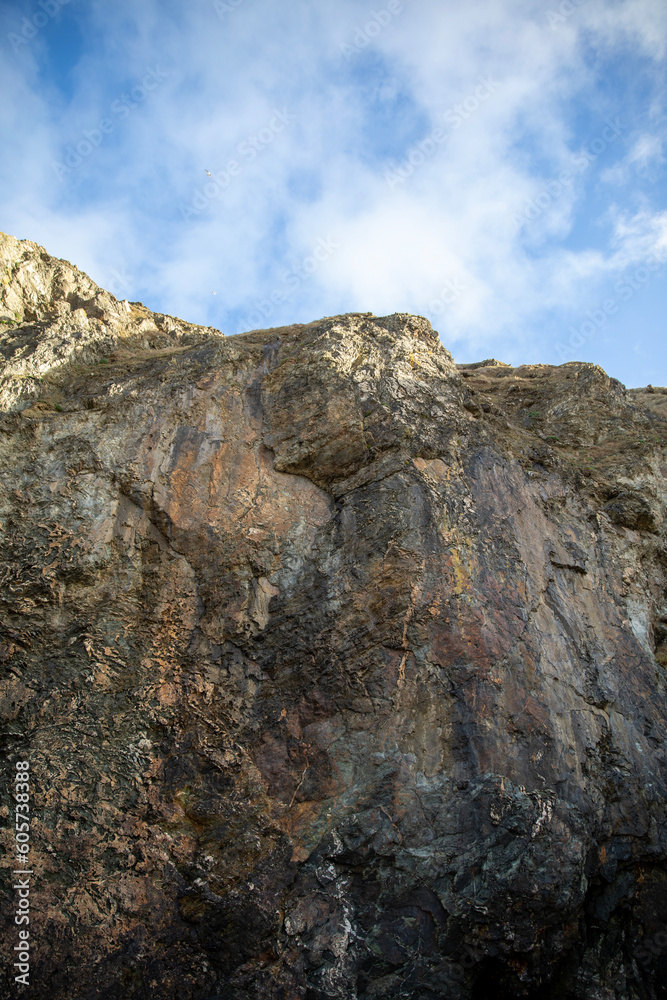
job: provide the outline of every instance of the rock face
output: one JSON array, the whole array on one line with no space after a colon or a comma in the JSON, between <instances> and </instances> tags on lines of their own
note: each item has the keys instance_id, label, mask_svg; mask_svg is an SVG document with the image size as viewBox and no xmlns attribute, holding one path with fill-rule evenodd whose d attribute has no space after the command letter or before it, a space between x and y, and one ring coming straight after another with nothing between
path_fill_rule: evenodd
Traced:
<instances>
[{"instance_id":1,"label":"rock face","mask_svg":"<svg viewBox=\"0 0 667 1000\"><path fill-rule=\"evenodd\" d=\"M667 389L629 391L592 364L510 367L494 361L456 366L427 321L415 316L355 314L230 338L117 300L33 243L0 237L2 520L2 660L4 901L2 939L14 946L14 761L31 761L30 996L38 1000L250 1000L555 998L569 1000L653 1000L667 995L667 838L666 781L667 549L665 544ZM2 996L20 995L8 960Z\"/></svg>"}]
</instances>

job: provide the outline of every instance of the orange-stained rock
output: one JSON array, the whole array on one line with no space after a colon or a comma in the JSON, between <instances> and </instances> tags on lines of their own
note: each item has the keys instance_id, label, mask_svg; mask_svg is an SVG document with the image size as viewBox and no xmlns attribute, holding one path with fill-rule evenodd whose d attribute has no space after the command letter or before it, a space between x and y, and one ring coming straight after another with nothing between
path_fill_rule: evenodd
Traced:
<instances>
[{"instance_id":1,"label":"orange-stained rock","mask_svg":"<svg viewBox=\"0 0 667 1000\"><path fill-rule=\"evenodd\" d=\"M14 945L14 761L31 761L31 996L38 1000L307 1000L410 997L658 1000L667 978L666 664L667 660L666 389L628 390L594 365L456 365L424 318L354 314L229 338L115 299L75 269L28 242L0 236L1 459L2 517L0 707L3 729L3 942ZM16 995L9 962L0 971L2 997Z\"/></svg>"}]
</instances>

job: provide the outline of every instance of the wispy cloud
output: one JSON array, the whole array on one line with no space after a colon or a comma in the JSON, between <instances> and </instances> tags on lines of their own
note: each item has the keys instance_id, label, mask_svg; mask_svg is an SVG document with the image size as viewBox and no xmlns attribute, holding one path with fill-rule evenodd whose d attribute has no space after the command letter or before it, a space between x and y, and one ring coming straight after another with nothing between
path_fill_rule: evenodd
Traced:
<instances>
[{"instance_id":1,"label":"wispy cloud","mask_svg":"<svg viewBox=\"0 0 667 1000\"><path fill-rule=\"evenodd\" d=\"M0 108L0 135L12 154L0 163L2 228L36 240L87 269L103 285L124 277L123 295L232 332L258 317L258 303L272 302L267 322L275 325L348 310L413 311L427 315L459 354L553 349L535 331L582 314L626 268L637 267L651 240L659 242L664 211L664 49L667 9L661 0L585 0L553 26L539 0L476 0L475 4L368 3L356 0L317 5L301 0L278 7L269 0L223 0L184 7L152 1L78 4L71 0L18 52L6 41L0 84L13 97ZM109 109L141 83L150 66L164 67L170 74L122 121ZM321 238L341 245L281 300L285 276L310 256ZM0 23L6 35L40 8L25 4ZM271 127L284 108L289 118L283 129ZM609 121L623 124L611 138Z\"/></svg>"}]
</instances>

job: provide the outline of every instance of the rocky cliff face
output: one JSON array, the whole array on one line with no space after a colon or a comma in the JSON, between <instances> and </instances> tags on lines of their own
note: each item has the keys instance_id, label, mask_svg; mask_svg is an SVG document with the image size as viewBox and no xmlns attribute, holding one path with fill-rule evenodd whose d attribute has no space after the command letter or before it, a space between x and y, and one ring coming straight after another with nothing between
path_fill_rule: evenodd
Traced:
<instances>
[{"instance_id":1,"label":"rocky cliff face","mask_svg":"<svg viewBox=\"0 0 667 1000\"><path fill-rule=\"evenodd\" d=\"M388 998L650 1000L667 995L666 747L667 581L665 458L667 389L629 391L592 364L511 367L492 361L456 366L427 321L415 316L355 314L229 338L118 300L33 243L0 237L2 520L2 680L5 903L2 939L13 947L14 802L9 796L16 760L30 759L32 780L30 995L38 1000ZM3 966L4 996L17 994L8 960Z\"/></svg>"}]
</instances>

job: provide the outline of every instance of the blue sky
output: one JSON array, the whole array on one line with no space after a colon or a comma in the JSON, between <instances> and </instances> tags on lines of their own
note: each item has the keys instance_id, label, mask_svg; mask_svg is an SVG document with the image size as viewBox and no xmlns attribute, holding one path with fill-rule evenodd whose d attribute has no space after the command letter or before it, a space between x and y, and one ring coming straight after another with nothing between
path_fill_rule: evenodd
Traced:
<instances>
[{"instance_id":1,"label":"blue sky","mask_svg":"<svg viewBox=\"0 0 667 1000\"><path fill-rule=\"evenodd\" d=\"M629 386L667 384L665 321L667 258L666 86L667 4L662 0L503 0L291 0L290 5L268 0L88 0L0 0L0 144L0 230L43 244L50 253L70 260L115 294L231 334L352 311L413 312L428 317L457 362L494 357L512 363L593 361Z\"/></svg>"}]
</instances>

